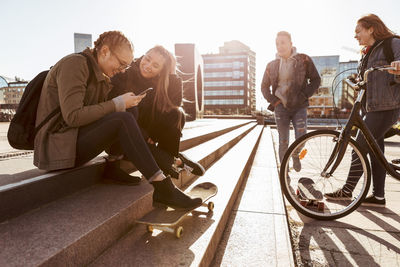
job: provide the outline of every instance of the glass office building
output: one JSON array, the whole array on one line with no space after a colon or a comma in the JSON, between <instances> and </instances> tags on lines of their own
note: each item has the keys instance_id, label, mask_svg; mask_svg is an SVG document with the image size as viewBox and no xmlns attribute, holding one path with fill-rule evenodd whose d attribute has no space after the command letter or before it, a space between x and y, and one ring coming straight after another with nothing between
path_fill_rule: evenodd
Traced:
<instances>
[{"instance_id":1,"label":"glass office building","mask_svg":"<svg viewBox=\"0 0 400 267\"><path fill-rule=\"evenodd\" d=\"M204 102L205 114L250 114L256 110L256 102L255 91L256 87L255 72L255 53L246 45L238 41L232 41L230 42L225 42L223 47L219 48L219 54L209 54L203 55L204 67Z\"/></svg>"}]
</instances>

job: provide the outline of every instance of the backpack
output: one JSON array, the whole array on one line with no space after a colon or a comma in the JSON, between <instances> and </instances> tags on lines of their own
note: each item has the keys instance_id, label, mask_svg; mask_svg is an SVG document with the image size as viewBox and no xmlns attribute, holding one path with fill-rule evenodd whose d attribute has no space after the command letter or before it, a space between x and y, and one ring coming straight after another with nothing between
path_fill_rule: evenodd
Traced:
<instances>
[{"instance_id":1,"label":"backpack","mask_svg":"<svg viewBox=\"0 0 400 267\"><path fill-rule=\"evenodd\" d=\"M34 150L34 141L36 133L55 115L60 112L61 108L59 106L54 110L36 127L36 115L39 102L43 85L49 71L49 69L40 73L32 80L28 83L25 89L16 112L10 123L7 135L8 141L11 146L16 149L29 150ZM86 57L87 64L89 69L89 76L87 82L88 85L93 75L93 68L91 62L86 54L82 53L78 53Z\"/></svg>"},{"instance_id":2,"label":"backpack","mask_svg":"<svg viewBox=\"0 0 400 267\"><path fill-rule=\"evenodd\" d=\"M383 52L386 60L389 64L394 61L394 55L392 47L392 39L395 38L400 38L400 36L393 36L395 37L388 38L383 41Z\"/></svg>"}]
</instances>

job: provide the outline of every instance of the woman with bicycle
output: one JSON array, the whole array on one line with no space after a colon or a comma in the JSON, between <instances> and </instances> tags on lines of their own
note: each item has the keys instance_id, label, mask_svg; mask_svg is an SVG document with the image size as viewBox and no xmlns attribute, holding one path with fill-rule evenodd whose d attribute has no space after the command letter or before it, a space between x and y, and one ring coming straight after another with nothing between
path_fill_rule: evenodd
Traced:
<instances>
[{"instance_id":1,"label":"woman with bicycle","mask_svg":"<svg viewBox=\"0 0 400 267\"><path fill-rule=\"evenodd\" d=\"M364 73L368 68L385 65L391 65L396 70L391 70L379 72L374 72L369 74L365 101L364 105L366 112L364 119L365 123L378 143L380 149L384 152L384 135L398 119L400 115L400 39L390 30L386 26L379 17L373 14L369 14L359 19L355 29L355 37L363 48L361 58L358 69L359 79L362 79ZM386 171L374 155L370 153L373 182L373 193L363 201L362 205L371 206L379 206L383 207L386 203L384 194L384 190ZM356 166L361 163L359 157L353 152L351 167L345 184L342 188L330 193L324 195L327 199L334 200L350 200L352 197L352 193L363 172L358 170ZM363 135L359 132L356 139L357 143L368 152L368 145Z\"/></svg>"}]
</instances>

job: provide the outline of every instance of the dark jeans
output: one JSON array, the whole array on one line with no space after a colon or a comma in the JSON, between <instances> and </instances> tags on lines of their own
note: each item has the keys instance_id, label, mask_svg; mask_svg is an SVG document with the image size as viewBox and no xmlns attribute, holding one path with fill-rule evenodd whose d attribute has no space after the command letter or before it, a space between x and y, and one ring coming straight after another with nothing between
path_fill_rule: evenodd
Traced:
<instances>
[{"instance_id":1,"label":"dark jeans","mask_svg":"<svg viewBox=\"0 0 400 267\"><path fill-rule=\"evenodd\" d=\"M156 120L152 122L149 126L153 132L154 138L157 143L156 145L148 144L149 148L157 163L163 172L168 175L168 174L175 178L179 178L177 172L171 167L174 162L174 157L178 157L180 141L182 134L181 130L176 127L179 117L181 120L181 128L183 128L185 123L185 117L183 113L177 109L173 110L162 114L158 114L158 116ZM137 119L137 114L135 110L128 110L132 112ZM140 125L140 121L139 119L139 127Z\"/></svg>"},{"instance_id":2,"label":"dark jeans","mask_svg":"<svg viewBox=\"0 0 400 267\"><path fill-rule=\"evenodd\" d=\"M146 143L143 138L133 114L126 112L115 112L105 116L97 121L79 128L77 144L76 166L78 166L87 162L108 148L115 144L119 145L127 159L131 161L144 176L147 179L151 179L155 175L159 173L160 169L156 163Z\"/></svg>"},{"instance_id":3,"label":"dark jeans","mask_svg":"<svg viewBox=\"0 0 400 267\"><path fill-rule=\"evenodd\" d=\"M139 114L139 118L138 122L140 127L144 128L148 133L152 139L158 143L158 147L173 156L178 156L179 150L180 141L182 134L181 130L184 126L185 122L185 117L181 110L177 109L172 110L161 114L157 114L156 118L152 121L150 123L141 117L147 115ZM175 126L178 124L179 117L181 120L181 129L179 129ZM145 121L142 126L142 119Z\"/></svg>"},{"instance_id":4,"label":"dark jeans","mask_svg":"<svg viewBox=\"0 0 400 267\"><path fill-rule=\"evenodd\" d=\"M182 135L181 131L175 127L177 121L179 117L177 111L182 112L179 110L175 110L172 112L162 114L162 123L158 123L159 132L157 135L158 140L157 144L150 144L145 140L155 160L159 167L166 175L170 175L174 178L178 178L179 174L171 167L174 162L174 158L178 156L179 149L180 139ZM112 155L119 155L124 153L119 143L114 143L111 147L107 152ZM127 109L127 112L132 114L137 121L139 115L137 106L133 108ZM185 122L185 118L183 113L181 119L181 124L183 129ZM146 140L149 137L146 131L140 128Z\"/></svg>"},{"instance_id":5,"label":"dark jeans","mask_svg":"<svg viewBox=\"0 0 400 267\"><path fill-rule=\"evenodd\" d=\"M398 119L400 114L400 109L393 110L372 112L367 113L364 120L368 128L377 142L382 152L384 152L384 135ZM371 164L373 183L373 195L379 197L384 197L384 192L386 173L385 169L374 155L369 151L369 147L362 133L359 131L356 138L357 143L366 151L369 153ZM357 155L353 152L352 157L352 162L346 183L343 188L346 191L353 191L360 178L363 173L360 167L360 160Z\"/></svg>"},{"instance_id":6,"label":"dark jeans","mask_svg":"<svg viewBox=\"0 0 400 267\"><path fill-rule=\"evenodd\" d=\"M279 136L279 154L280 162L282 162L284 156L288 148L289 142L290 122L292 122L294 128L295 134L296 139L300 137L305 134L306 134L307 130L307 108L301 108L297 110L293 111L288 110L281 104L275 107L275 119Z\"/></svg>"}]
</instances>

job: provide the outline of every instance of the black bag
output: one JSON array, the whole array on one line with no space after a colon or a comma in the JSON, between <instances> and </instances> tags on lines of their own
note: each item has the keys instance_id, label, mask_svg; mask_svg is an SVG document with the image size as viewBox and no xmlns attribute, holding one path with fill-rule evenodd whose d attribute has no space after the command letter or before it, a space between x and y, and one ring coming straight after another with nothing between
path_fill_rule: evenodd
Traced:
<instances>
[{"instance_id":1,"label":"black bag","mask_svg":"<svg viewBox=\"0 0 400 267\"><path fill-rule=\"evenodd\" d=\"M8 141L11 146L16 149L29 150L34 150L34 141L36 133L55 115L60 112L60 107L58 107L54 110L36 127L36 115L42 89L45 80L49 70L47 70L40 73L32 80L28 83L25 89L16 112L10 123L7 135ZM80 53L82 55L86 57L87 63L89 70L89 76L87 83L87 85L93 76L93 68L91 62L86 54Z\"/></svg>"},{"instance_id":2,"label":"black bag","mask_svg":"<svg viewBox=\"0 0 400 267\"><path fill-rule=\"evenodd\" d=\"M393 36L393 37L385 39L383 43L383 51L385 58L389 65L394 59L394 53L392 47L392 39L395 38L400 38L400 36Z\"/></svg>"}]
</instances>

